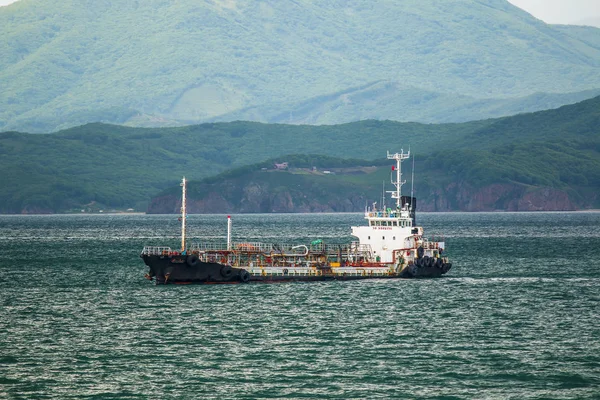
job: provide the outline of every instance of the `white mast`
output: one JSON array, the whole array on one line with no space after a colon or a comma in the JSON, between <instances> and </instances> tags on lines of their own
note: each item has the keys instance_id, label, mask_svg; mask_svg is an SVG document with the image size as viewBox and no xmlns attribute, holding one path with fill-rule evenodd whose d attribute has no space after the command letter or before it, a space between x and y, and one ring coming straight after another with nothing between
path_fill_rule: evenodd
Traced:
<instances>
[{"instance_id":1,"label":"white mast","mask_svg":"<svg viewBox=\"0 0 600 400\"><path fill-rule=\"evenodd\" d=\"M185 247L186 237L186 180L184 176L180 185L181 187L182 185L182 202L181 213L182 229L181 248L181 252L185 251L186 245Z\"/></svg>"},{"instance_id":2,"label":"white mast","mask_svg":"<svg viewBox=\"0 0 600 400\"><path fill-rule=\"evenodd\" d=\"M382 181L382 210L384 211L386 210L385 199L385 181Z\"/></svg>"},{"instance_id":3,"label":"white mast","mask_svg":"<svg viewBox=\"0 0 600 400\"><path fill-rule=\"evenodd\" d=\"M396 159L396 181L391 182L396 188L396 190L388 193L391 193L393 199L396 199L396 205L397 209L401 209L401 189L402 185L406 183L406 181L401 181L402 174L401 171L401 161L410 158L410 150L405 154L402 148L400 153L390 154L388 150L387 155L387 159Z\"/></svg>"},{"instance_id":4,"label":"white mast","mask_svg":"<svg viewBox=\"0 0 600 400\"><path fill-rule=\"evenodd\" d=\"M412 211L412 203L414 196L414 171L415 159L413 155L412 161L411 180L411 191L410 208Z\"/></svg>"},{"instance_id":5,"label":"white mast","mask_svg":"<svg viewBox=\"0 0 600 400\"><path fill-rule=\"evenodd\" d=\"M227 217L227 250L231 250L231 218L229 214Z\"/></svg>"}]
</instances>

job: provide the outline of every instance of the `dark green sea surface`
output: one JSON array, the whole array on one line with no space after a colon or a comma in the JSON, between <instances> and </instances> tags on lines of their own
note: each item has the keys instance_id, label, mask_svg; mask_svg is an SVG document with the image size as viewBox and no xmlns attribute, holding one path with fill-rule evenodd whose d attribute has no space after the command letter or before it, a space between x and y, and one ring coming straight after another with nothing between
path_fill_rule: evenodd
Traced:
<instances>
[{"instance_id":1,"label":"dark green sea surface","mask_svg":"<svg viewBox=\"0 0 600 400\"><path fill-rule=\"evenodd\" d=\"M435 280L377 280L338 282L197 286L156 286L142 278L147 269L138 255L144 245L179 245L178 216L110 215L0 216L0 398L289 398L558 399L599 399L600 391L600 212L576 213L478 213L418 214L418 221L429 235L444 236L454 266L446 277ZM360 214L233 215L233 240L296 243L317 239L333 242L350 242L350 226L364 223ZM189 236L204 241L225 241L226 215L189 216Z\"/></svg>"}]
</instances>

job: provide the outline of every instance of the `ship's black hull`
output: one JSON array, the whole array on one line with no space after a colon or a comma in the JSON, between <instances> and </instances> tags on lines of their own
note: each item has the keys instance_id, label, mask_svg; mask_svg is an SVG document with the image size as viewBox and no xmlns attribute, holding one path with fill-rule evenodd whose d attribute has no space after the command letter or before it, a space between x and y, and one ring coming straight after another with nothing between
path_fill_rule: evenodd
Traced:
<instances>
[{"instance_id":1,"label":"ship's black hull","mask_svg":"<svg viewBox=\"0 0 600 400\"><path fill-rule=\"evenodd\" d=\"M411 265L404 269L399 275L400 278L410 279L423 278L436 278L440 277L445 273L441 268L435 267L417 267Z\"/></svg>"},{"instance_id":2,"label":"ship's black hull","mask_svg":"<svg viewBox=\"0 0 600 400\"><path fill-rule=\"evenodd\" d=\"M237 268L214 262L201 262L196 255L178 255L174 256L142 254L142 258L150 270L146 278L153 280L158 284L228 284L254 282L326 281L331 280L393 279L436 278L441 276L451 267L442 268L434 266L411 265L398 273L383 275L366 275L336 274L330 269L320 270L318 274L304 275L295 274L285 275L250 275L244 268Z\"/></svg>"},{"instance_id":3,"label":"ship's black hull","mask_svg":"<svg viewBox=\"0 0 600 400\"><path fill-rule=\"evenodd\" d=\"M437 259L426 256L415 260L415 263L409 265L400 272L400 278L435 278L440 277L446 273L451 269L452 265L451 263L444 263L442 259Z\"/></svg>"},{"instance_id":4,"label":"ship's black hull","mask_svg":"<svg viewBox=\"0 0 600 400\"><path fill-rule=\"evenodd\" d=\"M179 284L194 283L234 283L247 282L250 276L246 270L240 269L214 262L204 262L199 260L197 256L193 255L164 256L156 255L142 255L143 260L150 270L146 277L154 280L158 284L175 283Z\"/></svg>"}]
</instances>

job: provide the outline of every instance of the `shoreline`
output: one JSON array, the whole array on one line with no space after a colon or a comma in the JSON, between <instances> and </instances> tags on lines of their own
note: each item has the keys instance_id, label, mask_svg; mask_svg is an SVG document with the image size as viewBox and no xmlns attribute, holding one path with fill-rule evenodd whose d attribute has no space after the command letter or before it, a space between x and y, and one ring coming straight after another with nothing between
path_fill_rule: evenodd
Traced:
<instances>
[{"instance_id":1,"label":"shoreline","mask_svg":"<svg viewBox=\"0 0 600 400\"><path fill-rule=\"evenodd\" d=\"M105 215L109 216L126 215L181 215L178 213L169 213L165 214L157 213L135 212L114 212L110 213L29 213L25 214L7 213L0 213L0 216L101 216ZM520 211L506 211L502 210L486 211L422 211L419 213L434 214L457 213L477 214L492 213L573 213L595 213L600 212L600 209L587 209L583 210L568 210L564 211L558 210ZM347 214L362 214L362 211L354 212L317 212L295 213L237 213L233 212L229 213L225 212L219 213L189 213L188 216L193 215L274 215L278 214L287 215L292 215Z\"/></svg>"}]
</instances>

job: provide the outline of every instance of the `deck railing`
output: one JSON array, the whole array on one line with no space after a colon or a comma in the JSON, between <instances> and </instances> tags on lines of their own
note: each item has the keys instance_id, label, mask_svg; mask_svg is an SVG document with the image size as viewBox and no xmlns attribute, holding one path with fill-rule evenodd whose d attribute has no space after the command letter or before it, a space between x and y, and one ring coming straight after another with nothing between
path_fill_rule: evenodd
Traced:
<instances>
[{"instance_id":1,"label":"deck railing","mask_svg":"<svg viewBox=\"0 0 600 400\"><path fill-rule=\"evenodd\" d=\"M190 252L209 252L220 253L229 251L255 253L270 254L295 255L300 256L305 254L307 250L312 253L318 253L335 254L340 253L343 255L353 254L354 255L371 254L371 246L354 242L347 244L326 244L322 242L310 245L284 244L273 243L273 244L257 242L233 242L229 250L226 243L191 243Z\"/></svg>"},{"instance_id":2,"label":"deck railing","mask_svg":"<svg viewBox=\"0 0 600 400\"><path fill-rule=\"evenodd\" d=\"M142 251L143 256L144 255L160 255L172 253L172 251L171 247L161 246L145 246Z\"/></svg>"}]
</instances>

